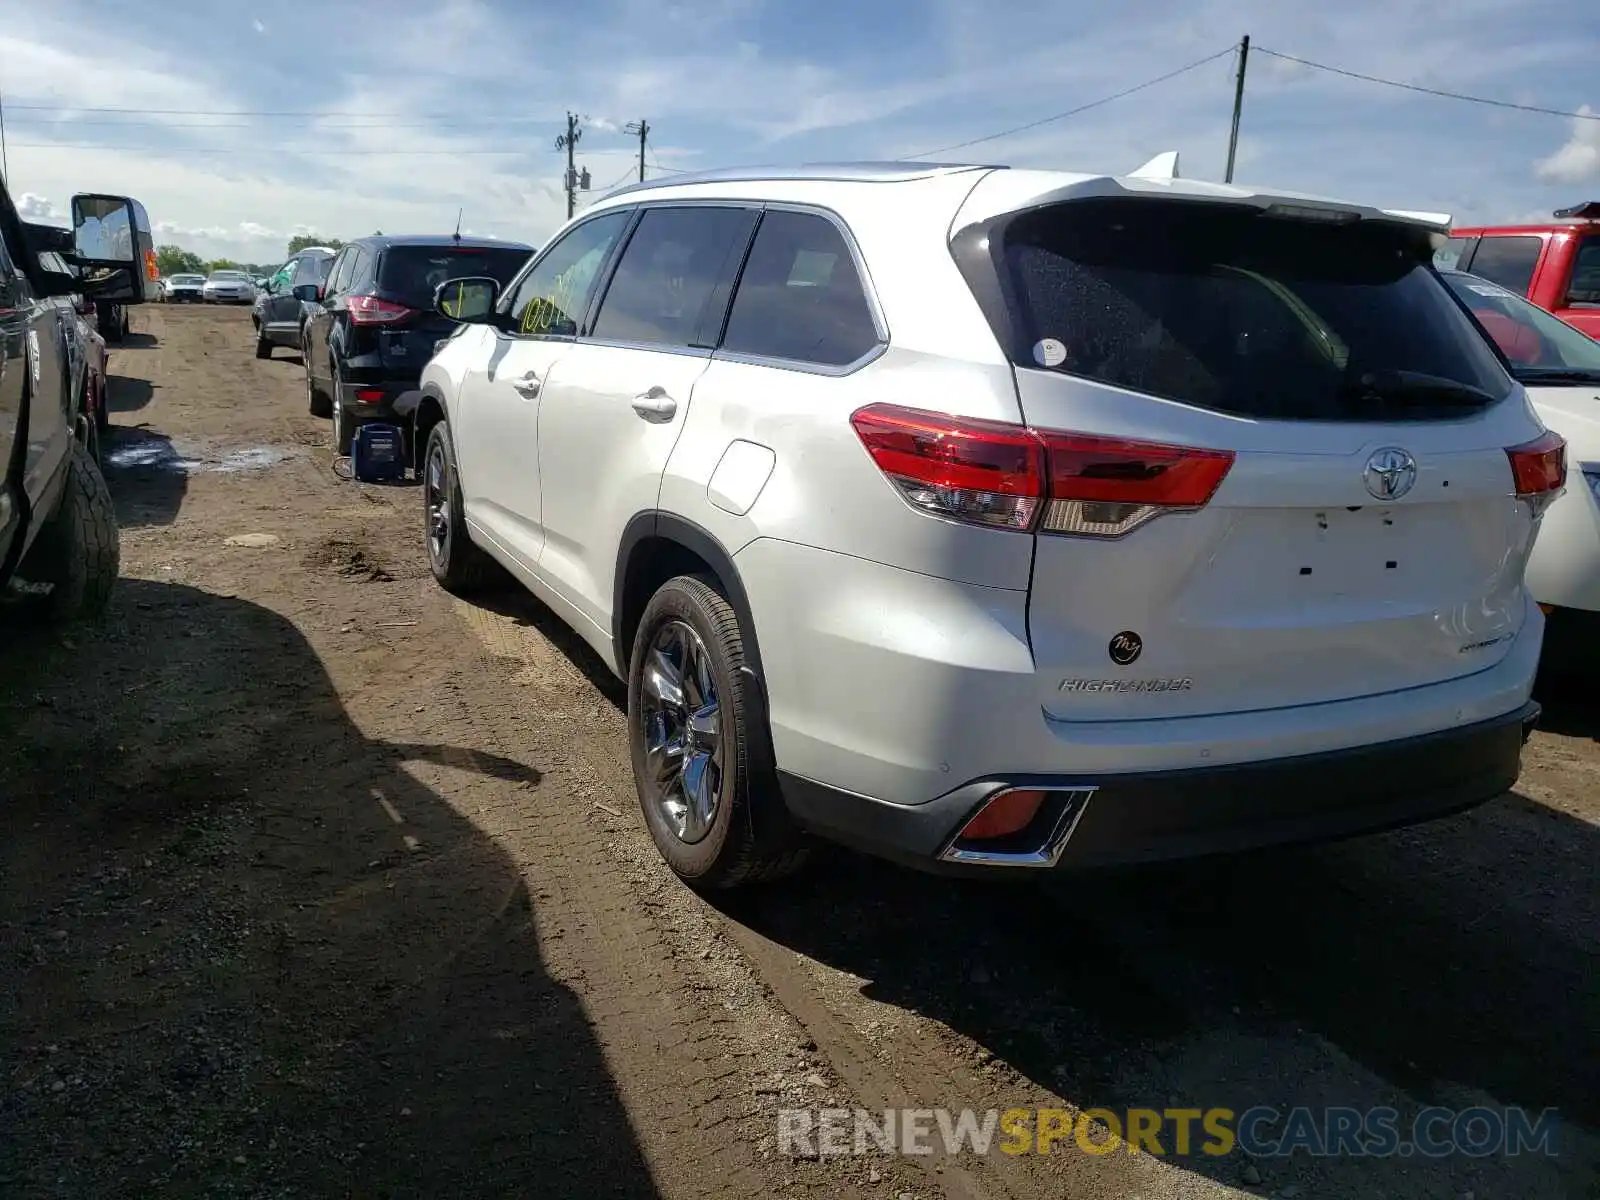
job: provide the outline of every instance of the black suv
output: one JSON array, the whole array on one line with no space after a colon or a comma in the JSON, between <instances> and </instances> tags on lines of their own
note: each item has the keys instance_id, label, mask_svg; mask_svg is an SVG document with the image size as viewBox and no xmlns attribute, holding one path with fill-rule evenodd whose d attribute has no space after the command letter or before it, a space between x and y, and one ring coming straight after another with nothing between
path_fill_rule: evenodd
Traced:
<instances>
[{"instance_id":1,"label":"black suv","mask_svg":"<svg viewBox=\"0 0 1600 1200\"><path fill-rule=\"evenodd\" d=\"M297 349L302 345L305 320L315 309L315 303L303 301L296 294L295 289L302 286L319 287L328 281L330 267L336 252L326 247L309 247L296 253L274 272L257 298L252 316L257 335L256 358L269 358L275 344Z\"/></svg>"},{"instance_id":2,"label":"black suv","mask_svg":"<svg viewBox=\"0 0 1600 1200\"><path fill-rule=\"evenodd\" d=\"M332 417L335 452L348 455L356 427L367 420L407 418L419 400L418 386L422 368L433 355L436 343L454 331L457 323L435 310L434 291L441 282L460 277L493 277L504 288L533 253L533 247L518 243L453 236L374 236L351 241L338 252L325 286L295 286L293 294L318 305L306 324L302 342L310 410L314 415Z\"/></svg>"},{"instance_id":3,"label":"black suv","mask_svg":"<svg viewBox=\"0 0 1600 1200\"><path fill-rule=\"evenodd\" d=\"M0 487L0 589L17 577L48 586L47 612L60 621L99 615L108 602L119 568L119 544L113 504L100 470L85 441L88 433L73 386L73 356L67 325L76 315L56 298L77 295L119 308L151 299L156 276L150 225L142 204L122 196L74 195L70 253L55 249L65 232L23 223L0 179L0 461L5 472ZM76 275L46 268L52 261L63 261Z\"/></svg>"}]
</instances>

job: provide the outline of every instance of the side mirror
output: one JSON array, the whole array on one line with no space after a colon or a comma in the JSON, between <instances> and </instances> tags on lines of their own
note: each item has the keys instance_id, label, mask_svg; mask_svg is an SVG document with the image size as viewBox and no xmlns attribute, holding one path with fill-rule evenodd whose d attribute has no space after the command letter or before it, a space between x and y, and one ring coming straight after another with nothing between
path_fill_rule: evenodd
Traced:
<instances>
[{"instance_id":1,"label":"side mirror","mask_svg":"<svg viewBox=\"0 0 1600 1200\"><path fill-rule=\"evenodd\" d=\"M98 194L81 194L72 196L72 249L74 265L84 269L83 293L99 300L129 304L143 303L159 292L160 284L148 217L142 204L129 197Z\"/></svg>"},{"instance_id":2,"label":"side mirror","mask_svg":"<svg viewBox=\"0 0 1600 1200\"><path fill-rule=\"evenodd\" d=\"M322 300L322 289L320 285L314 284L301 284L293 287L292 293L295 298L303 302L314 303Z\"/></svg>"},{"instance_id":3,"label":"side mirror","mask_svg":"<svg viewBox=\"0 0 1600 1200\"><path fill-rule=\"evenodd\" d=\"M500 286L497 280L489 277L466 277L444 281L436 287L433 298L435 311L448 318L464 324L487 323L493 312Z\"/></svg>"}]
</instances>

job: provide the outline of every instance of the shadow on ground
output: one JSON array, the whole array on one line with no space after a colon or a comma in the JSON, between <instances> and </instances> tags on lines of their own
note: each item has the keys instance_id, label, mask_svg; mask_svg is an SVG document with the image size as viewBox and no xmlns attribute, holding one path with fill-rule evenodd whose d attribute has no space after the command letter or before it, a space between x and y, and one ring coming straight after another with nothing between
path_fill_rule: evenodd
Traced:
<instances>
[{"instance_id":1,"label":"shadow on ground","mask_svg":"<svg viewBox=\"0 0 1600 1200\"><path fill-rule=\"evenodd\" d=\"M577 997L542 965L528 887L504 852L404 768L423 759L536 787L540 768L463 748L375 741L353 725L313 649L284 617L256 605L175 585L123 579L107 626L73 634L73 647L18 629L0 631L0 953L8 983L0 992L0 1190L9 1195L652 1196L656 1193Z\"/></svg>"},{"instance_id":2,"label":"shadow on ground","mask_svg":"<svg viewBox=\"0 0 1600 1200\"><path fill-rule=\"evenodd\" d=\"M1373 1105L1393 1104L1396 1087L1421 1101L1462 1108L1481 1102L1559 1109L1561 1120L1593 1130L1600 1125L1596 1065L1600 1042L1600 898L1593 884L1600 831L1513 793L1462 817L1346 844L1026 885L953 883L832 852L804 883L727 902L728 914L797 951L866 980L864 995L934 1018L969 1036L1031 1079L1082 1105L1129 1108ZM1357 1163L1371 1186L1405 1186L1397 1161ZM1230 1184L1239 1181L1238 1164L1196 1156L1185 1165ZM1496 1170L1546 1172L1550 1163L1501 1158ZM944 949L931 954L927 937L907 937L907 913ZM851 921L817 921L816 896Z\"/></svg>"},{"instance_id":3,"label":"shadow on ground","mask_svg":"<svg viewBox=\"0 0 1600 1200\"><path fill-rule=\"evenodd\" d=\"M724 914L785 946L856 978L867 997L925 1015L974 1040L1032 1081L1082 1106L1231 1108L1390 1104L1435 1103L1462 1109L1481 1102L1556 1110L1569 1133L1557 1141L1564 1158L1455 1159L1447 1169L1485 1194L1564 1196L1571 1174L1586 1172L1600 1118L1600 892L1593 884L1600 830L1513 792L1463 816L1335 845L1218 858L1174 866L1015 883L956 881L919 874L824 846L807 873L786 885L719 896ZM542 633L621 710L627 693L593 651L540 602L509 581L474 602ZM1410 1159L1343 1159L1343 1194L1416 1194ZM1241 1179L1239 1158L1196 1156L1181 1160L1186 1168L1233 1186ZM1262 1164L1279 1184L1295 1177L1291 1165ZM1557 707L1545 725L1572 719Z\"/></svg>"},{"instance_id":4,"label":"shadow on ground","mask_svg":"<svg viewBox=\"0 0 1600 1200\"><path fill-rule=\"evenodd\" d=\"M151 333L130 330L121 342L109 344L110 351L134 349L148 349L156 347L159 343L158 339Z\"/></svg>"},{"instance_id":5,"label":"shadow on ground","mask_svg":"<svg viewBox=\"0 0 1600 1200\"><path fill-rule=\"evenodd\" d=\"M107 375L107 411L112 414L134 412L146 407L153 398L154 388L150 381L118 375Z\"/></svg>"},{"instance_id":6,"label":"shadow on ground","mask_svg":"<svg viewBox=\"0 0 1600 1200\"><path fill-rule=\"evenodd\" d=\"M182 468L182 456L167 435L141 426L112 425L108 431L104 447L104 473L116 505L119 527L126 528L171 525L176 519L188 490L188 472Z\"/></svg>"}]
</instances>

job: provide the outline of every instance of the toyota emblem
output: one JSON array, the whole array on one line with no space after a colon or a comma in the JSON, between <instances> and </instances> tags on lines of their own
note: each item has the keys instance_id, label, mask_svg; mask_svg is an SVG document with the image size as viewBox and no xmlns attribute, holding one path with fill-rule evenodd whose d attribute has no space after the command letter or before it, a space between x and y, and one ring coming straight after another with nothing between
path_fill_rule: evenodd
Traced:
<instances>
[{"instance_id":1,"label":"toyota emblem","mask_svg":"<svg viewBox=\"0 0 1600 1200\"><path fill-rule=\"evenodd\" d=\"M1400 499L1412 490L1417 478L1417 465L1411 453L1399 448L1389 447L1377 451L1369 458L1363 474L1363 480L1367 491L1377 500L1390 501Z\"/></svg>"}]
</instances>

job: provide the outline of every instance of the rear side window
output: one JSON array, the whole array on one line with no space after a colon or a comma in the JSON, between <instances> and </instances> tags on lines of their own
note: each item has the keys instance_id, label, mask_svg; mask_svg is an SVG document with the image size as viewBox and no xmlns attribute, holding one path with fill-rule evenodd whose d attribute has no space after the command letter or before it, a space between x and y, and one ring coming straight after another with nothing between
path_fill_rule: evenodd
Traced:
<instances>
[{"instance_id":1,"label":"rear side window","mask_svg":"<svg viewBox=\"0 0 1600 1200\"><path fill-rule=\"evenodd\" d=\"M321 284L326 280L329 267L332 261L332 256L304 256L299 259L294 278L294 285Z\"/></svg>"},{"instance_id":2,"label":"rear side window","mask_svg":"<svg viewBox=\"0 0 1600 1200\"><path fill-rule=\"evenodd\" d=\"M738 286L721 348L729 352L829 366L845 366L860 359L881 341L854 260L842 234L830 220L819 215L778 210L765 213Z\"/></svg>"},{"instance_id":3,"label":"rear side window","mask_svg":"<svg viewBox=\"0 0 1600 1200\"><path fill-rule=\"evenodd\" d=\"M1451 237L1434 254L1433 261L1436 268L1440 270L1449 270L1456 269L1477 239L1458 237Z\"/></svg>"},{"instance_id":4,"label":"rear side window","mask_svg":"<svg viewBox=\"0 0 1600 1200\"><path fill-rule=\"evenodd\" d=\"M709 318L720 327L722 312L710 313L720 285L731 280L757 214L743 208L685 207L646 210L627 244L602 301L592 332L594 338L646 344L688 347L713 345L717 328L704 330Z\"/></svg>"},{"instance_id":5,"label":"rear side window","mask_svg":"<svg viewBox=\"0 0 1600 1200\"><path fill-rule=\"evenodd\" d=\"M1270 217L1251 210L1147 201L1104 201L1055 206L1019 216L1004 231L1003 251L1020 331L1017 362L1222 412L1272 419L1326 420L1417 419L1441 409L1422 406L1416 392L1456 389L1449 402L1460 408L1462 387L1483 394L1478 404L1504 395L1511 385L1499 361L1432 270L1410 234L1382 225L1343 225ZM1396 378L1408 395L1395 401Z\"/></svg>"},{"instance_id":6,"label":"rear side window","mask_svg":"<svg viewBox=\"0 0 1600 1200\"><path fill-rule=\"evenodd\" d=\"M1527 295L1543 245L1543 239L1532 236L1497 236L1483 238L1476 253L1470 261L1469 271L1521 295Z\"/></svg>"},{"instance_id":7,"label":"rear side window","mask_svg":"<svg viewBox=\"0 0 1600 1200\"><path fill-rule=\"evenodd\" d=\"M436 287L447 280L472 276L493 278L504 288L528 259L529 251L506 248L463 246L391 245L379 252L376 286L386 296L416 308L430 308Z\"/></svg>"},{"instance_id":8,"label":"rear side window","mask_svg":"<svg viewBox=\"0 0 1600 1200\"><path fill-rule=\"evenodd\" d=\"M1600 236L1589 236L1580 243L1575 260L1567 301L1568 305L1588 307L1600 307Z\"/></svg>"}]
</instances>

